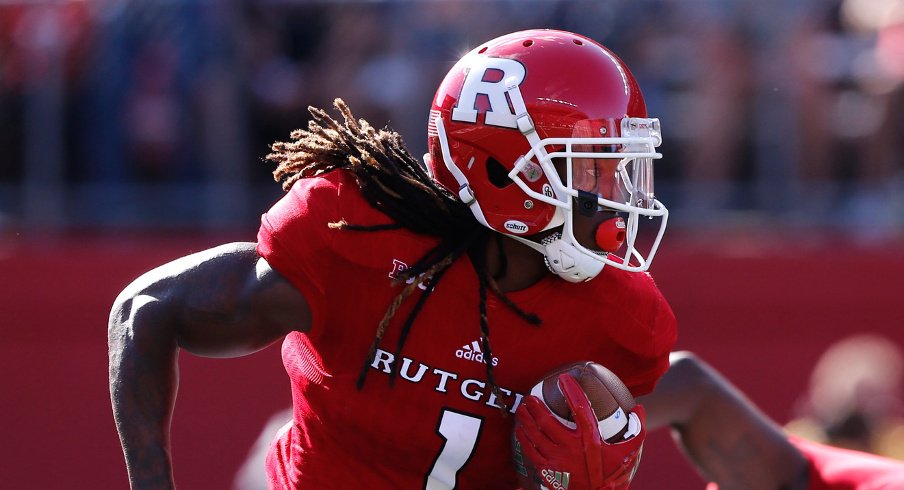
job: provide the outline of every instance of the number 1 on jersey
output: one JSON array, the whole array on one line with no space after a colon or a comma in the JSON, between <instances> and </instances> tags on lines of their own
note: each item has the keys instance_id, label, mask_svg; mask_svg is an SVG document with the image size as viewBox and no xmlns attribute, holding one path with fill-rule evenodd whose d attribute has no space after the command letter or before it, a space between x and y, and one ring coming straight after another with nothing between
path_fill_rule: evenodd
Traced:
<instances>
[{"instance_id":1,"label":"number 1 on jersey","mask_svg":"<svg viewBox=\"0 0 904 490\"><path fill-rule=\"evenodd\" d=\"M425 490L446 490L455 488L457 474L470 459L476 446L482 428L483 418L454 411L450 409L443 409L436 431L444 440L443 445L435 460L430 472L425 479Z\"/></svg>"}]
</instances>

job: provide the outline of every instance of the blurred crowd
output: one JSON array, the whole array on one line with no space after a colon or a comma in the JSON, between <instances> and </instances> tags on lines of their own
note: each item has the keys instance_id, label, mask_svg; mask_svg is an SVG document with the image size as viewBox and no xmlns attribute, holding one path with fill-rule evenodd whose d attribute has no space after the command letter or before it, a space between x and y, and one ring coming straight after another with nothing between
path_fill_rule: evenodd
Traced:
<instances>
[{"instance_id":1,"label":"blurred crowd","mask_svg":"<svg viewBox=\"0 0 904 490\"><path fill-rule=\"evenodd\" d=\"M639 80L651 115L662 119L665 158L656 164L658 195L672 209L675 225L785 225L839 228L868 240L904 232L904 0L483 0L314 1L310 0L82 0L3 2L0 9L0 228L31 229L182 227L212 229L253 227L258 215L280 192L264 159L269 145L307 122L306 106L328 107L334 97L343 97L358 116L400 131L414 155L425 153L426 119L435 86L458 56L482 41L513 30L541 27L568 29L595 38L622 56Z\"/></svg>"}]
</instances>

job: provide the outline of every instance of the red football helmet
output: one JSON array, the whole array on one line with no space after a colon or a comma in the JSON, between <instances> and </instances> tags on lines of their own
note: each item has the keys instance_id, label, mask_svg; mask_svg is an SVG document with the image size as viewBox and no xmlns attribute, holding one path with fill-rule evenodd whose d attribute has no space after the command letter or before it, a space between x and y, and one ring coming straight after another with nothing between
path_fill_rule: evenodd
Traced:
<instances>
[{"instance_id":1,"label":"red football helmet","mask_svg":"<svg viewBox=\"0 0 904 490\"><path fill-rule=\"evenodd\" d=\"M433 177L470 205L472 212L483 225L527 244L544 254L552 271L572 282L592 279L607 264L630 271L646 271L659 244L667 221L667 210L653 195L652 160L662 157L655 149L661 142L658 119L649 119L639 87L626 66L610 51L589 38L567 32L551 30L529 30L509 34L484 43L455 63L435 94L428 126L428 169ZM628 247L622 258L589 249L576 241L572 232L572 212L578 205L587 210L607 209L628 216L622 227ZM660 229L646 257L634 249L639 216L660 217ZM561 234L540 244L523 237L562 226Z\"/></svg>"}]
</instances>

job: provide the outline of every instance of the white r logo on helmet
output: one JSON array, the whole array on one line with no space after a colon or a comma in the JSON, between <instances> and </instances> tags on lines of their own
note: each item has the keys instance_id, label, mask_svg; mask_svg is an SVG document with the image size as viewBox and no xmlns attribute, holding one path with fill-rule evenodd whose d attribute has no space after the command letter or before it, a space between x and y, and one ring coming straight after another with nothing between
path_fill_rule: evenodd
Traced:
<instances>
[{"instance_id":1,"label":"white r logo on helmet","mask_svg":"<svg viewBox=\"0 0 904 490\"><path fill-rule=\"evenodd\" d=\"M485 95L489 103L489 108L485 114L485 124L495 126L517 128L516 115L510 106L506 96L506 81L515 81L518 86L523 82L527 70L520 62L511 59L476 56L471 65L465 78L457 105L452 111L451 119L456 121L476 123L478 118L477 101L478 95Z\"/></svg>"}]
</instances>

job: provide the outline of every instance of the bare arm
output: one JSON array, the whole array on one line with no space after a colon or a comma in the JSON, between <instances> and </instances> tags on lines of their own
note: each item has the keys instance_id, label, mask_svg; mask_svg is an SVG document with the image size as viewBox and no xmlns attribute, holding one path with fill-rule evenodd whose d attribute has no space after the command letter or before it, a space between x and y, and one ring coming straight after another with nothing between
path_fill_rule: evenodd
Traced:
<instances>
[{"instance_id":1,"label":"bare arm","mask_svg":"<svg viewBox=\"0 0 904 490\"><path fill-rule=\"evenodd\" d=\"M111 312L108 327L110 393L116 425L120 438L132 487L144 489L173 488L169 430L178 382L177 354L180 348L199 355L217 357L235 357L258 351L293 330L306 330L310 323L310 310L301 294L259 257L252 243L233 243L181 258L144 274L125 289L116 299Z\"/></svg>"},{"instance_id":2,"label":"bare arm","mask_svg":"<svg viewBox=\"0 0 904 490\"><path fill-rule=\"evenodd\" d=\"M735 387L705 362L688 352L675 352L670 357L670 368L657 385L653 393L640 399L647 411L648 430L670 425L676 442L704 477L718 484L721 490L764 489L794 490L807 488L808 462L789 441L779 426L765 415Z\"/></svg>"}]
</instances>

